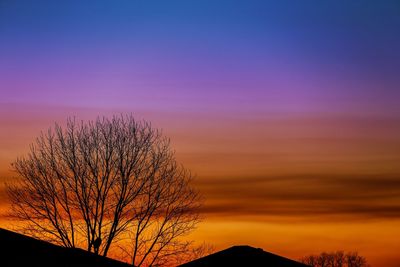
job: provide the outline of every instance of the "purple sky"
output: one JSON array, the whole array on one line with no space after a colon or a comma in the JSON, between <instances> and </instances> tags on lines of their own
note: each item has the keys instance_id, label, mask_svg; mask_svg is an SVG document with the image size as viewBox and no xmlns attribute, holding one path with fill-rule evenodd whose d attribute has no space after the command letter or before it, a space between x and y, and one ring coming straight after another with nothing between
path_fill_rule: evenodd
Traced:
<instances>
[{"instance_id":1,"label":"purple sky","mask_svg":"<svg viewBox=\"0 0 400 267\"><path fill-rule=\"evenodd\" d=\"M232 5L224 1L206 4L201 1L188 4L183 1L157 5L123 1L118 5L103 1L95 5L75 1L56 4L46 1L4 1L0 7L1 54L0 71L2 103L24 103L55 105L60 106L159 110L228 112L249 111L260 113L276 112L291 113L338 113L377 114L385 116L398 116L400 112L396 101L399 97L398 78L400 38L397 31L400 20L396 16L395 3L385 2L350 3L335 1L317 5L253 2L249 4L240 1Z\"/></svg>"}]
</instances>

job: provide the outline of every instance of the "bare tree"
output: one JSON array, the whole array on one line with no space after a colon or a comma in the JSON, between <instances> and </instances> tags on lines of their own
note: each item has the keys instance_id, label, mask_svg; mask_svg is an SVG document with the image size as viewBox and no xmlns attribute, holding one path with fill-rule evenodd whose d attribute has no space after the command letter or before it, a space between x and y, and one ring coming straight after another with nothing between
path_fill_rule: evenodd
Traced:
<instances>
[{"instance_id":1,"label":"bare tree","mask_svg":"<svg viewBox=\"0 0 400 267\"><path fill-rule=\"evenodd\" d=\"M301 261L303 263L313 267L368 267L368 265L365 257L361 256L356 252L350 252L346 253L342 251L338 251L336 252L332 252L328 253L324 252L318 255L310 255L302 258Z\"/></svg>"},{"instance_id":2,"label":"bare tree","mask_svg":"<svg viewBox=\"0 0 400 267\"><path fill-rule=\"evenodd\" d=\"M192 242L182 242L177 246L173 246L168 249L164 251L162 256L157 258L153 264L153 266L177 266L211 254L215 251L214 246L204 242L197 245ZM120 250L119 259L127 259L131 260L133 251L133 244L130 244L130 246L121 246Z\"/></svg>"},{"instance_id":3,"label":"bare tree","mask_svg":"<svg viewBox=\"0 0 400 267\"><path fill-rule=\"evenodd\" d=\"M129 235L133 248L131 261L134 266L150 266L167 262L170 255L179 253L187 244L181 241L181 237L194 229L199 220L198 209L201 203L199 193L191 187L192 176L190 172L177 163L173 152L170 147L170 141L148 123L135 121L133 116L122 116L109 119L100 117L95 121L77 123L75 119L68 119L65 129L57 124L35 140L27 156L16 160L13 164L15 171L21 178L18 182L8 185L8 192L12 203L11 212L12 217L23 222L21 230L36 237L58 243L67 247L82 247L97 254L107 255L112 245L121 237Z\"/></svg>"}]
</instances>

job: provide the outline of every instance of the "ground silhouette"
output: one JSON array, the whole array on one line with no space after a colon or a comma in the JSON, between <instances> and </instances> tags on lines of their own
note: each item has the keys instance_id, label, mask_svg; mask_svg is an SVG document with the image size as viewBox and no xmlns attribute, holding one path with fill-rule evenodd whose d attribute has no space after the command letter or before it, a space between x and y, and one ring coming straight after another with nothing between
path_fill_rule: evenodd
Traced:
<instances>
[{"instance_id":1,"label":"ground silhouette","mask_svg":"<svg viewBox=\"0 0 400 267\"><path fill-rule=\"evenodd\" d=\"M5 267L34 267L38 266L45 267L49 266L66 267L117 267L133 267L131 265L108 258L91 253L81 249L61 247L53 244L0 228L0 266Z\"/></svg>"},{"instance_id":2,"label":"ground silhouette","mask_svg":"<svg viewBox=\"0 0 400 267\"><path fill-rule=\"evenodd\" d=\"M264 251L259 248L255 248L248 246L234 246L227 249L184 264L179 267L219 267L223 266L230 267L258 266L269 267L307 267L308 265L283 257Z\"/></svg>"},{"instance_id":3,"label":"ground silhouette","mask_svg":"<svg viewBox=\"0 0 400 267\"><path fill-rule=\"evenodd\" d=\"M52 266L67 267L132 267L132 265L118 261L80 249L62 247L40 240L7 230L0 228L0 266L5 267L48 267ZM308 265L264 251L261 249L248 246L235 246L225 250L206 256L184 264L179 267L239 267L252 266L275 267L308 267Z\"/></svg>"}]
</instances>

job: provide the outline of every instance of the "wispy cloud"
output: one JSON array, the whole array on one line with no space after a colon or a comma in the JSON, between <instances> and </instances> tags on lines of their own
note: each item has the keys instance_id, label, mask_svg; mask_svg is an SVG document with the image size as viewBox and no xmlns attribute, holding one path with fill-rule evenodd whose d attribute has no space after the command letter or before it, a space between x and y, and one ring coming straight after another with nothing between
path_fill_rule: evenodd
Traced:
<instances>
[{"instance_id":1,"label":"wispy cloud","mask_svg":"<svg viewBox=\"0 0 400 267\"><path fill-rule=\"evenodd\" d=\"M263 217L268 216L272 217L276 216L287 217L312 218L316 216L322 219L326 217L346 220L353 219L371 219L400 218L400 176L394 175L328 175L324 174L314 175L300 175L273 177L256 177L208 178L198 181L199 186L206 194L208 201L203 212L212 216L228 215L232 216L251 215Z\"/></svg>"}]
</instances>

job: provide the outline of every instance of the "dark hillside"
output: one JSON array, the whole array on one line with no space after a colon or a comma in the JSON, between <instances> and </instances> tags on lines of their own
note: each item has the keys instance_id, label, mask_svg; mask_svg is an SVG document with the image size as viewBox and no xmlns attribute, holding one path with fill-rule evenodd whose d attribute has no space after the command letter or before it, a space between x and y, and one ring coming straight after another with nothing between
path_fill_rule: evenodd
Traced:
<instances>
[{"instance_id":1,"label":"dark hillside","mask_svg":"<svg viewBox=\"0 0 400 267\"><path fill-rule=\"evenodd\" d=\"M4 229L0 229L0 266L5 267L53 266L68 267L119 267L127 267L131 265L90 253L81 249L75 249L67 248L55 245L10 231Z\"/></svg>"},{"instance_id":2,"label":"dark hillside","mask_svg":"<svg viewBox=\"0 0 400 267\"><path fill-rule=\"evenodd\" d=\"M255 248L248 246L235 246L225 250L215 253L179 266L184 267L237 267L253 266L264 267L307 267L307 265L267 252L261 249Z\"/></svg>"}]
</instances>

